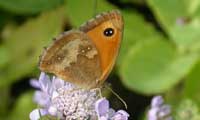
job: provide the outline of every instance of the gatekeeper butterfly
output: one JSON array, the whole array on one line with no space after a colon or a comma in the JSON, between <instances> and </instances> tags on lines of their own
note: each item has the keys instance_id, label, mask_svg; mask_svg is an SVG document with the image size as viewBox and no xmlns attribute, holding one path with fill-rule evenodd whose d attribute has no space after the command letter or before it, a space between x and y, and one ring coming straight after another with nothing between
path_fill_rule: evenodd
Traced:
<instances>
[{"instance_id":1,"label":"gatekeeper butterfly","mask_svg":"<svg viewBox=\"0 0 200 120\"><path fill-rule=\"evenodd\" d=\"M122 16L118 10L112 10L114 11L104 12L98 15L94 18L88 21L76 30L72 30L65 32L55 39L55 41L47 48L44 51L40 58L39 65L40 70L45 72L52 73L61 78L78 86L79 87L88 89L97 87L103 83L106 79L111 71L115 63L119 50L123 32L123 20Z\"/></svg>"}]
</instances>

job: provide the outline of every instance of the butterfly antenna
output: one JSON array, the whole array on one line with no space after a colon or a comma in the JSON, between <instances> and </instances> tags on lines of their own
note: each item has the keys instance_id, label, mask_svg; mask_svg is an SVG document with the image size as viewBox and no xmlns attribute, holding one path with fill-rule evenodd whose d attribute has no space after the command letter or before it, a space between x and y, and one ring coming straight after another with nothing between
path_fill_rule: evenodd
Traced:
<instances>
[{"instance_id":1,"label":"butterfly antenna","mask_svg":"<svg viewBox=\"0 0 200 120\"><path fill-rule=\"evenodd\" d=\"M94 9L93 7L94 11L93 16L95 17L97 13L97 6L98 2L97 1L99 0L94 0Z\"/></svg>"},{"instance_id":2,"label":"butterfly antenna","mask_svg":"<svg viewBox=\"0 0 200 120\"><path fill-rule=\"evenodd\" d=\"M104 86L113 93L124 105L125 107L125 109L127 109L127 105L125 101L114 91L107 85Z\"/></svg>"}]
</instances>

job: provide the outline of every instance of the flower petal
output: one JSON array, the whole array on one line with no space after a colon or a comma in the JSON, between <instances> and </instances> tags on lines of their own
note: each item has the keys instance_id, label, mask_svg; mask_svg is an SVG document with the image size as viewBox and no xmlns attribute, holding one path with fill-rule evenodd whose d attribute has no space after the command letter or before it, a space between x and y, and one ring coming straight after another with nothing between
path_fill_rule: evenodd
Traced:
<instances>
[{"instance_id":1,"label":"flower petal","mask_svg":"<svg viewBox=\"0 0 200 120\"><path fill-rule=\"evenodd\" d=\"M59 93L55 91L53 91L51 98L52 99L53 99L59 96Z\"/></svg>"},{"instance_id":2,"label":"flower petal","mask_svg":"<svg viewBox=\"0 0 200 120\"><path fill-rule=\"evenodd\" d=\"M128 120L129 115L126 111L122 110L120 110L116 112L112 119L113 120Z\"/></svg>"},{"instance_id":3,"label":"flower petal","mask_svg":"<svg viewBox=\"0 0 200 120\"><path fill-rule=\"evenodd\" d=\"M57 108L53 106L50 106L48 110L49 113L54 116L57 114Z\"/></svg>"},{"instance_id":4,"label":"flower petal","mask_svg":"<svg viewBox=\"0 0 200 120\"><path fill-rule=\"evenodd\" d=\"M37 79L31 79L29 82L32 87L39 89L40 88L40 84Z\"/></svg>"},{"instance_id":5,"label":"flower petal","mask_svg":"<svg viewBox=\"0 0 200 120\"><path fill-rule=\"evenodd\" d=\"M40 87L42 91L47 92L49 91L49 88L51 88L51 82L49 76L47 75L43 72L41 72L39 79Z\"/></svg>"},{"instance_id":6,"label":"flower petal","mask_svg":"<svg viewBox=\"0 0 200 120\"><path fill-rule=\"evenodd\" d=\"M44 92L40 91L36 91L34 95L34 101L41 106L48 106L48 105L50 101L50 96Z\"/></svg>"},{"instance_id":7,"label":"flower petal","mask_svg":"<svg viewBox=\"0 0 200 120\"><path fill-rule=\"evenodd\" d=\"M113 117L115 114L115 110L111 108L110 107L108 114L109 118Z\"/></svg>"},{"instance_id":8,"label":"flower petal","mask_svg":"<svg viewBox=\"0 0 200 120\"><path fill-rule=\"evenodd\" d=\"M107 99L103 98L102 98L98 100L97 101L95 104L95 111L96 111L99 118L103 117L101 116L108 117L109 105L109 103Z\"/></svg>"},{"instance_id":9,"label":"flower petal","mask_svg":"<svg viewBox=\"0 0 200 120\"><path fill-rule=\"evenodd\" d=\"M157 118L158 111L159 113L159 108L152 108L154 109L150 109L148 112L148 120L157 120L158 116Z\"/></svg>"},{"instance_id":10,"label":"flower petal","mask_svg":"<svg viewBox=\"0 0 200 120\"><path fill-rule=\"evenodd\" d=\"M52 79L52 86L54 90L56 90L65 86L65 81L59 78L54 76Z\"/></svg>"},{"instance_id":11,"label":"flower petal","mask_svg":"<svg viewBox=\"0 0 200 120\"><path fill-rule=\"evenodd\" d=\"M151 104L151 107L161 107L159 106L163 105L164 101L162 97L163 96L157 96L153 97Z\"/></svg>"},{"instance_id":12,"label":"flower petal","mask_svg":"<svg viewBox=\"0 0 200 120\"><path fill-rule=\"evenodd\" d=\"M103 117L98 118L98 120L110 120L106 117L102 116Z\"/></svg>"},{"instance_id":13,"label":"flower petal","mask_svg":"<svg viewBox=\"0 0 200 120\"><path fill-rule=\"evenodd\" d=\"M163 105L160 109L159 113L158 114L159 117L164 117L170 115L171 111L171 109L169 105Z\"/></svg>"},{"instance_id":14,"label":"flower petal","mask_svg":"<svg viewBox=\"0 0 200 120\"><path fill-rule=\"evenodd\" d=\"M46 110L42 109L34 109L29 115L30 120L39 120L40 117L46 115L47 114Z\"/></svg>"}]
</instances>

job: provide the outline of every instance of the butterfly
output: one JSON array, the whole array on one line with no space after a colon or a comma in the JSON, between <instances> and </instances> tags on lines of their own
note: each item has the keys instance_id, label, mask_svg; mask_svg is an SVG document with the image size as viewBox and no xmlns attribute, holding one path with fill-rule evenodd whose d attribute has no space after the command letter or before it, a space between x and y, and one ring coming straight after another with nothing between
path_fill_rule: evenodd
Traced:
<instances>
[{"instance_id":1,"label":"butterfly","mask_svg":"<svg viewBox=\"0 0 200 120\"><path fill-rule=\"evenodd\" d=\"M39 65L40 70L48 73L52 73L58 77L64 80L74 84L81 88L89 89L98 87L103 84L112 70L119 52L120 45L123 33L123 28L124 24L122 14L117 10L111 10L113 11L104 12L97 15L92 19L89 20L78 28L78 29L65 32L56 38L56 40L48 47L44 50L40 58Z\"/></svg>"}]
</instances>

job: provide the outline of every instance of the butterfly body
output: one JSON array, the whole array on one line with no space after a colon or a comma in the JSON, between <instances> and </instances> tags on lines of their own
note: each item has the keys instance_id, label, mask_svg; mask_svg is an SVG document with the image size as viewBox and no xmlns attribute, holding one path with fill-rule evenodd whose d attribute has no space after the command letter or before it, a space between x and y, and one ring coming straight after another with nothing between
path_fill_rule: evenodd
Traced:
<instances>
[{"instance_id":1,"label":"butterfly body","mask_svg":"<svg viewBox=\"0 0 200 120\"><path fill-rule=\"evenodd\" d=\"M49 46L43 53L40 60L39 66L42 71L52 73L61 78L78 86L82 88L92 88L97 87L103 83L111 71L113 67L117 57L120 45L122 35L123 31L123 22L121 14L117 11L110 11L112 12L103 13L90 20L80 27L79 30L74 30L68 31L63 34L57 38L54 43Z\"/></svg>"}]
</instances>

